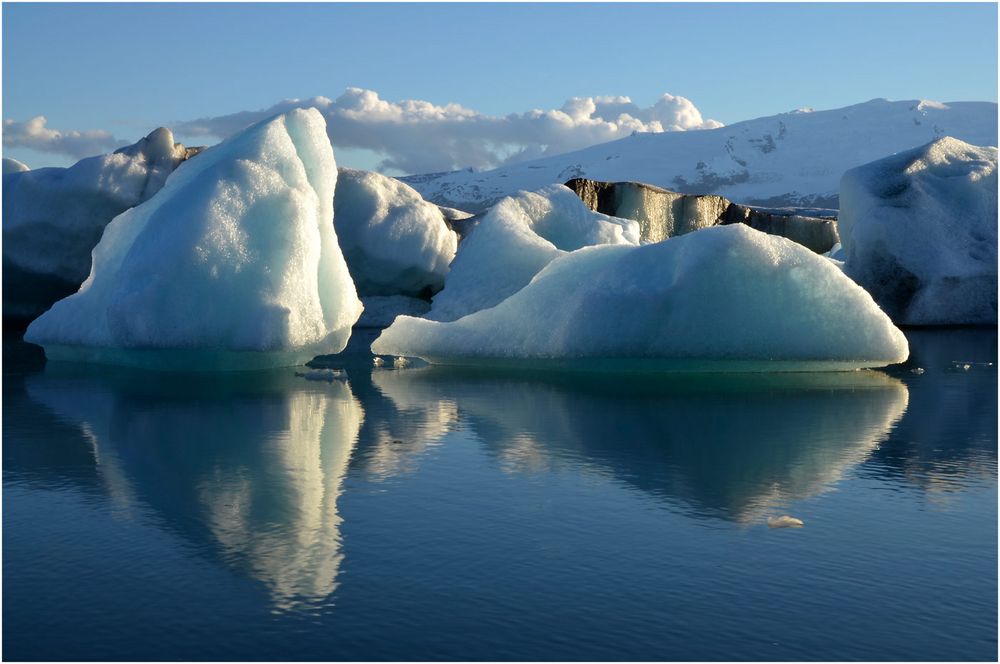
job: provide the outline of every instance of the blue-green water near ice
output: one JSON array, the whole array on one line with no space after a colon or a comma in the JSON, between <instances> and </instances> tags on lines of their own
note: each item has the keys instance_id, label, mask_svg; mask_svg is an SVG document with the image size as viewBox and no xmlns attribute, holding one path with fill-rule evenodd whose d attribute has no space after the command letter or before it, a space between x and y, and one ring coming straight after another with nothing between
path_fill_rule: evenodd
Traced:
<instances>
[{"instance_id":1,"label":"blue-green water near ice","mask_svg":"<svg viewBox=\"0 0 1000 664\"><path fill-rule=\"evenodd\" d=\"M910 331L911 361L886 371L833 374L674 377L554 376L427 369L373 369L362 355L335 360L349 377L331 383L308 381L289 370L229 376L173 376L43 363L38 350L6 335L3 353L3 656L10 659L526 659L538 660L865 659L996 659L997 649L997 330ZM769 529L767 519L787 514L804 520L802 529Z\"/></svg>"}]
</instances>

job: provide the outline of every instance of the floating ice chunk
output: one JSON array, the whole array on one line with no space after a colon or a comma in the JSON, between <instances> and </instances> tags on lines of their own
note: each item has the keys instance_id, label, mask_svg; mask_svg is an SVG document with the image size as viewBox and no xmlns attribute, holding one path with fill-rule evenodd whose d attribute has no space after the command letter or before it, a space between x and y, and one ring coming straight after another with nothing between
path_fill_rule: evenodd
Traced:
<instances>
[{"instance_id":1,"label":"floating ice chunk","mask_svg":"<svg viewBox=\"0 0 1000 664\"><path fill-rule=\"evenodd\" d=\"M925 373L925 369L924 369L920 367L915 367L917 368L911 369L911 373L918 375L921 375Z\"/></svg>"},{"instance_id":2,"label":"floating ice chunk","mask_svg":"<svg viewBox=\"0 0 1000 664\"><path fill-rule=\"evenodd\" d=\"M87 360L163 369L248 369L299 364L317 355L342 351L362 308L338 244L332 221L336 167L322 116L312 109L296 110L254 125L180 166L155 198L114 218L94 251L94 267L78 293L61 301L29 327L24 339L44 346L49 359Z\"/></svg>"},{"instance_id":3,"label":"floating ice chunk","mask_svg":"<svg viewBox=\"0 0 1000 664\"><path fill-rule=\"evenodd\" d=\"M776 517L769 517L767 520L767 524L769 528L799 528L804 526L804 522L797 518L786 515Z\"/></svg>"},{"instance_id":4,"label":"floating ice chunk","mask_svg":"<svg viewBox=\"0 0 1000 664\"><path fill-rule=\"evenodd\" d=\"M373 366L377 368L383 366L384 362L383 358L377 356L373 358Z\"/></svg>"},{"instance_id":5,"label":"floating ice chunk","mask_svg":"<svg viewBox=\"0 0 1000 664\"><path fill-rule=\"evenodd\" d=\"M409 360L405 357L396 357L393 362L393 366L398 369L405 368L411 365Z\"/></svg>"},{"instance_id":6,"label":"floating ice chunk","mask_svg":"<svg viewBox=\"0 0 1000 664\"><path fill-rule=\"evenodd\" d=\"M337 180L334 217L338 238L360 295L406 295L431 294L441 289L457 247L457 235L447 225L442 211L435 205L424 201L415 190L398 180L375 173L351 169L341 169Z\"/></svg>"},{"instance_id":7,"label":"floating ice chunk","mask_svg":"<svg viewBox=\"0 0 1000 664\"><path fill-rule=\"evenodd\" d=\"M430 318L437 320L454 320L470 313L494 306L522 288L548 263L569 251L596 244L624 244L637 245L639 241L639 225L635 221L615 218L591 211L571 190L561 185L554 185L535 192L526 192L504 199L486 213L472 232L465 238L453 263L444 289L434 297Z\"/></svg>"},{"instance_id":8,"label":"floating ice chunk","mask_svg":"<svg viewBox=\"0 0 1000 664\"><path fill-rule=\"evenodd\" d=\"M604 246L581 249L553 261L529 285L496 306L448 323L401 316L372 345L373 353L415 356L433 363L505 365L539 367L546 363L573 368L651 371L674 370L838 370L880 366L904 361L909 353L906 339L868 295L828 260L789 240L761 233L741 224L706 229L642 247Z\"/></svg>"},{"instance_id":9,"label":"floating ice chunk","mask_svg":"<svg viewBox=\"0 0 1000 664\"><path fill-rule=\"evenodd\" d=\"M311 381L319 381L332 382L335 380L346 380L347 376L346 372L336 369L315 369L305 372L296 372L296 376L302 377Z\"/></svg>"},{"instance_id":10,"label":"floating ice chunk","mask_svg":"<svg viewBox=\"0 0 1000 664\"><path fill-rule=\"evenodd\" d=\"M841 212L838 222L845 255L845 272L866 289L895 322L908 325L965 324L997 324L997 147L976 147L947 136L923 146L888 157L845 172L841 185Z\"/></svg>"},{"instance_id":11,"label":"floating ice chunk","mask_svg":"<svg viewBox=\"0 0 1000 664\"><path fill-rule=\"evenodd\" d=\"M4 159L3 200L3 313L5 318L31 319L39 315L58 300L77 291L90 272L92 251L100 239L105 226L118 214L148 199L160 189L172 171L201 148L187 148L175 142L169 129L159 128L143 139L112 154L83 159L70 168L44 168L8 173L8 160Z\"/></svg>"},{"instance_id":12,"label":"floating ice chunk","mask_svg":"<svg viewBox=\"0 0 1000 664\"><path fill-rule=\"evenodd\" d=\"M4 157L2 160L2 174L22 172L30 170L30 168L25 164L15 159Z\"/></svg>"}]
</instances>

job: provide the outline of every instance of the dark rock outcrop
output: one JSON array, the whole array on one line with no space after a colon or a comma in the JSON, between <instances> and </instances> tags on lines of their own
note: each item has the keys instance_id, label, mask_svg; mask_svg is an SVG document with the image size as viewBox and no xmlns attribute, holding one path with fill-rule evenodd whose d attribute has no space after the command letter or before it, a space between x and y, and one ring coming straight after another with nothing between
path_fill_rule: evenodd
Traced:
<instances>
[{"instance_id":1,"label":"dark rock outcrop","mask_svg":"<svg viewBox=\"0 0 1000 664\"><path fill-rule=\"evenodd\" d=\"M576 193L588 207L600 213L639 221L642 241L655 242L710 226L741 223L766 233L782 236L797 242L818 253L827 253L839 240L835 220L791 214L779 214L757 210L747 206L736 204L721 196L682 194L646 184L634 182L604 182L575 177L564 184Z\"/></svg>"}]
</instances>

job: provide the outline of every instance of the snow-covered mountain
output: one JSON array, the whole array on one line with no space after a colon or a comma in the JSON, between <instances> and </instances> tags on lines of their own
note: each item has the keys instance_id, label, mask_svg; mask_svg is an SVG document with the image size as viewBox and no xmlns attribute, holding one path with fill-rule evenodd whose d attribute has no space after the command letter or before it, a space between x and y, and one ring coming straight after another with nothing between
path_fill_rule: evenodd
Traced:
<instances>
[{"instance_id":1,"label":"snow-covered mountain","mask_svg":"<svg viewBox=\"0 0 1000 664\"><path fill-rule=\"evenodd\" d=\"M837 207L840 177L846 170L948 135L976 145L997 145L997 103L988 102L893 101L879 99L835 110L815 111L807 109L741 122L713 130L641 134L552 157L514 164L483 172L461 171L400 177L432 202L473 212L481 211L506 195L580 177L606 181L638 181L685 193L717 193L739 203L771 207Z\"/></svg>"}]
</instances>

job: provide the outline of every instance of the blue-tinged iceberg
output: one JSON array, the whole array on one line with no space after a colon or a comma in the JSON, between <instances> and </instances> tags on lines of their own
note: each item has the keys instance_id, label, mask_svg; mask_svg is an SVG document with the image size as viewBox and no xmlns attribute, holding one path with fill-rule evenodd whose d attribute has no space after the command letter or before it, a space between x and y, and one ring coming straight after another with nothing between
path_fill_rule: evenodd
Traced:
<instances>
[{"instance_id":1,"label":"blue-tinged iceberg","mask_svg":"<svg viewBox=\"0 0 1000 664\"><path fill-rule=\"evenodd\" d=\"M154 198L119 215L108 226L94 251L92 272L76 294L60 301L29 327L24 339L44 346L49 359L96 361L152 368L205 370L246 369L299 364L318 354L342 351L362 310L333 227L333 202L337 171L322 115L313 109L296 110L254 125L178 167Z\"/></svg>"},{"instance_id":2,"label":"blue-tinged iceberg","mask_svg":"<svg viewBox=\"0 0 1000 664\"><path fill-rule=\"evenodd\" d=\"M977 147L947 136L921 147L899 153L845 172L841 183L839 229L844 251L845 272L863 286L898 324L911 325L997 324L997 258L998 250L997 147Z\"/></svg>"},{"instance_id":3,"label":"blue-tinged iceberg","mask_svg":"<svg viewBox=\"0 0 1000 664\"><path fill-rule=\"evenodd\" d=\"M789 240L761 233L741 224L704 229L658 243L639 246L598 246L581 249L555 259L525 287L496 306L447 323L401 316L371 345L375 354L417 356L431 363L653 371L706 371L847 370L903 362L909 353L906 339L863 289L846 277L832 262Z\"/></svg>"},{"instance_id":4,"label":"blue-tinged iceberg","mask_svg":"<svg viewBox=\"0 0 1000 664\"><path fill-rule=\"evenodd\" d=\"M441 290L458 245L457 234L449 228L441 211L437 206L423 200L415 190L399 181L376 173L351 169L339 169L336 187L334 220L338 238L360 296L410 296L429 295Z\"/></svg>"},{"instance_id":5,"label":"blue-tinged iceberg","mask_svg":"<svg viewBox=\"0 0 1000 664\"><path fill-rule=\"evenodd\" d=\"M435 320L450 321L497 304L527 285L538 272L553 260L569 251L597 244L639 244L640 233L638 222L609 216L592 211L566 186L553 185L534 192L523 192L500 201L488 211L463 241L453 262L444 289L434 297L432 309L428 317Z\"/></svg>"},{"instance_id":6,"label":"blue-tinged iceberg","mask_svg":"<svg viewBox=\"0 0 1000 664\"><path fill-rule=\"evenodd\" d=\"M161 127L136 143L122 148L112 154L86 158L67 168L50 167L30 170L23 164L7 158L3 159L3 318L29 321L46 310L55 302L77 291L90 272L92 251L100 239L104 228L115 216L149 199L160 189L171 172L187 159L199 153L202 148L188 148L175 142L171 130Z\"/></svg>"}]
</instances>

